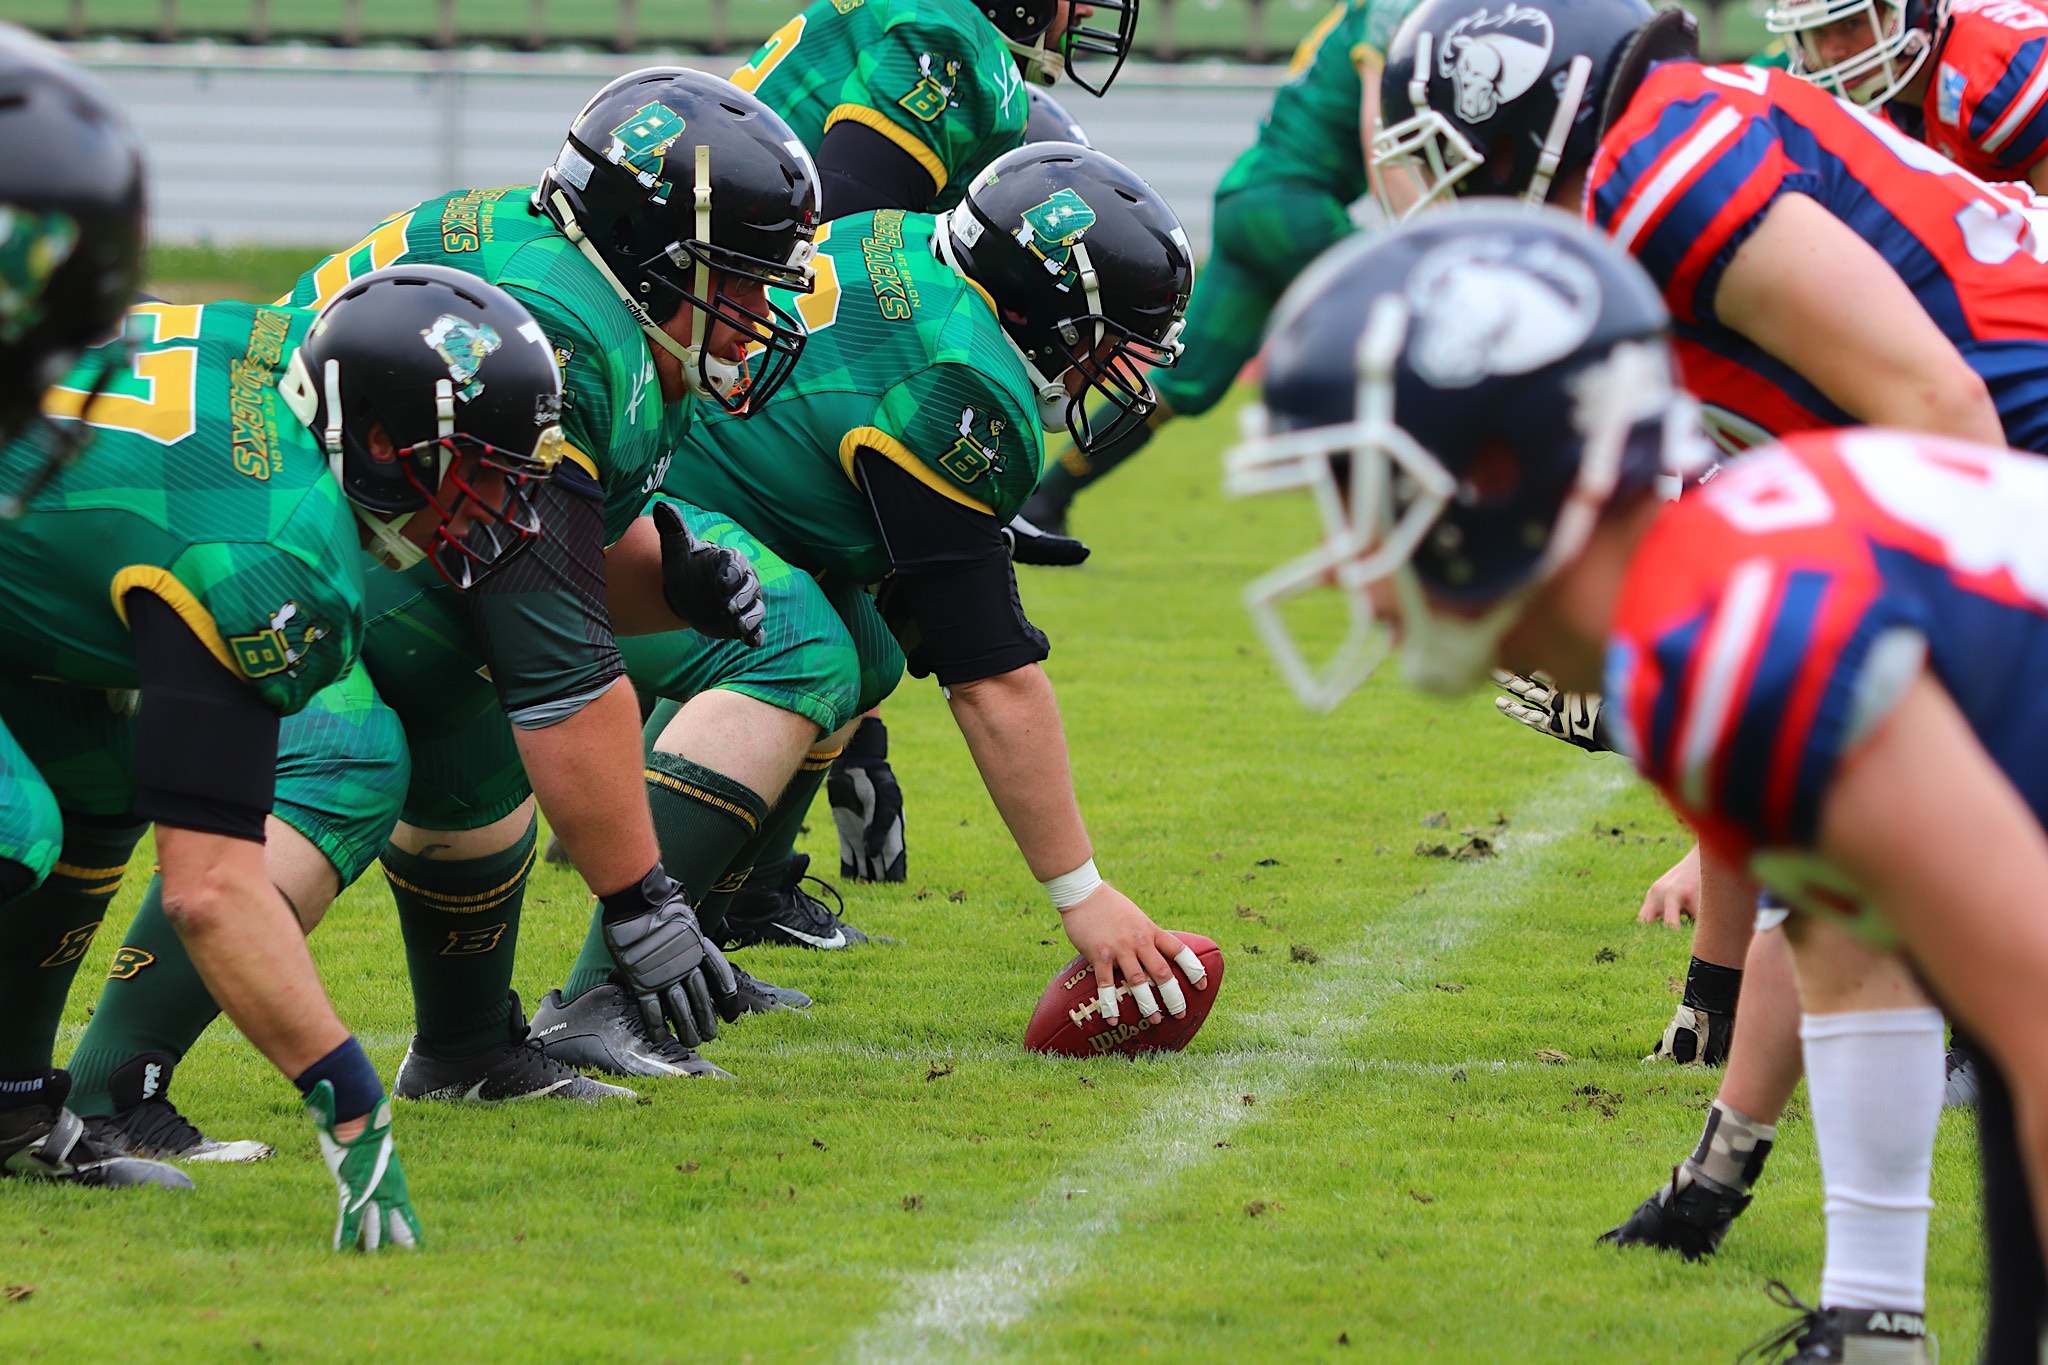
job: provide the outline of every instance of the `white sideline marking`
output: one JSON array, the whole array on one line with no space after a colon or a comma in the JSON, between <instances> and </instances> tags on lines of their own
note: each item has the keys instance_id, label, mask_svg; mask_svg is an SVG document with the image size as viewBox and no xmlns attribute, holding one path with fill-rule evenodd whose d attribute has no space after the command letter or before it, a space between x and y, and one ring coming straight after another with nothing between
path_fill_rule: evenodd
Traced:
<instances>
[{"instance_id":1,"label":"white sideline marking","mask_svg":"<svg viewBox=\"0 0 2048 1365\"><path fill-rule=\"evenodd\" d=\"M1500 858L1477 868L1457 869L1395 907L1345 950L1332 954L1290 1007L1247 1018L1251 1031L1286 1037L1306 1018L1315 1024L1301 1046L1278 1052L1236 1052L1205 1058L1201 1083L1166 1096L1138 1118L1120 1138L1057 1175L952 1265L909 1277L899 1305L853 1336L842 1354L851 1360L885 1362L956 1360L990 1354L997 1334L1028 1316L1039 1301L1078 1273L1101 1263L1096 1251L1117 1228L1126 1205L1146 1206L1164 1183L1213 1156L1216 1142L1307 1084L1317 1070L1353 1064L1335 1053L1370 1024L1374 1007L1415 979L1440 974L1443 954L1463 945L1482 922L1513 906L1521 890L1547 863L1546 849L1560 835L1581 829L1632 777L1625 763L1595 761L1536 795L1521 818L1541 827L1502 837ZM1250 1090L1260 1096L1257 1109L1237 1098Z\"/></svg>"}]
</instances>

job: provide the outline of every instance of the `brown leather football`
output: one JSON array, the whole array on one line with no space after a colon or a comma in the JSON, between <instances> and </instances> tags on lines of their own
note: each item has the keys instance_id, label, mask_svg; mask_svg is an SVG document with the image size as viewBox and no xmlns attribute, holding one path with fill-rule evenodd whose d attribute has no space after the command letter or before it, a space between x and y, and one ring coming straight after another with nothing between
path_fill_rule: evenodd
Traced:
<instances>
[{"instance_id":1,"label":"brown leather football","mask_svg":"<svg viewBox=\"0 0 2048 1365\"><path fill-rule=\"evenodd\" d=\"M1202 935L1176 931L1176 936L1197 954L1207 975L1205 990L1190 986L1177 964L1172 967L1186 997L1187 1011L1180 1019L1165 1013L1162 1001L1159 1018L1147 1024L1140 1016L1119 976L1119 1017L1114 1025L1102 1019L1094 972L1078 954L1054 975L1041 997L1025 1032L1024 1043L1031 1050L1078 1057L1182 1049L1192 1040L1212 1010L1225 972L1219 947Z\"/></svg>"}]
</instances>

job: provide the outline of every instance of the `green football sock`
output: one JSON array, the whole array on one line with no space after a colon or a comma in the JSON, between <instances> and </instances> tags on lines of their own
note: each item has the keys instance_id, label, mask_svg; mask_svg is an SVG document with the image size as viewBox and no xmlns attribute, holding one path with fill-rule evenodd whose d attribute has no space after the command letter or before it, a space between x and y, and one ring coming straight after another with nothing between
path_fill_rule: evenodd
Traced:
<instances>
[{"instance_id":1,"label":"green football sock","mask_svg":"<svg viewBox=\"0 0 2048 1365\"><path fill-rule=\"evenodd\" d=\"M86 1031L67 1066L74 1080L69 1106L80 1115L111 1114L115 1106L107 1085L116 1068L144 1052L163 1052L180 1061L220 1012L162 909L162 878L152 879L121 948L117 951Z\"/></svg>"},{"instance_id":2,"label":"green football sock","mask_svg":"<svg viewBox=\"0 0 2048 1365\"><path fill-rule=\"evenodd\" d=\"M720 925L734 893L749 888L778 888L787 879L795 843L810 808L840 750L836 748L828 753L809 752L757 835L740 848L732 860L732 873L718 884L699 911L701 919L709 926Z\"/></svg>"},{"instance_id":3,"label":"green football sock","mask_svg":"<svg viewBox=\"0 0 2048 1365\"><path fill-rule=\"evenodd\" d=\"M0 1075L23 1076L40 1073L51 1065L56 1037L69 988L119 886L130 854L145 828L138 825L87 824L74 815L67 815L60 858L40 888L0 909L0 1001L4 1001L10 1023L0 1031Z\"/></svg>"},{"instance_id":4,"label":"green football sock","mask_svg":"<svg viewBox=\"0 0 2048 1365\"><path fill-rule=\"evenodd\" d=\"M419 1040L434 1053L448 1058L472 1055L507 1040L511 1006L510 996L521 907L535 851L535 825L531 822L513 846L485 858L458 861L417 857L387 843L381 858L397 904L415 1004Z\"/></svg>"},{"instance_id":5,"label":"green football sock","mask_svg":"<svg viewBox=\"0 0 2048 1365\"><path fill-rule=\"evenodd\" d=\"M655 752L648 757L646 772L650 806L664 868L699 907L700 922L708 935L717 925L704 918L702 907L739 849L764 827L767 805L750 787L674 754ZM602 937L600 916L593 910L590 932L561 992L566 1002L607 981L614 963Z\"/></svg>"}]
</instances>

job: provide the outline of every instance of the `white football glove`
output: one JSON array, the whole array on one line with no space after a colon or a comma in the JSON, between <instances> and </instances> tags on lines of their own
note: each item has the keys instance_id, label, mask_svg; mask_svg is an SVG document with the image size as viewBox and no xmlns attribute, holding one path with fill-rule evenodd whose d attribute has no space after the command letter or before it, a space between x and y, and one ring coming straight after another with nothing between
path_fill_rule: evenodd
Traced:
<instances>
[{"instance_id":1,"label":"white football glove","mask_svg":"<svg viewBox=\"0 0 2048 1365\"><path fill-rule=\"evenodd\" d=\"M1609 747L1597 731L1602 702L1599 694L1570 692L1558 689L1552 679L1540 672L1525 676L1501 670L1493 670L1493 681L1510 695L1496 697L1493 702L1500 713L1536 731L1589 752L1605 752Z\"/></svg>"}]
</instances>

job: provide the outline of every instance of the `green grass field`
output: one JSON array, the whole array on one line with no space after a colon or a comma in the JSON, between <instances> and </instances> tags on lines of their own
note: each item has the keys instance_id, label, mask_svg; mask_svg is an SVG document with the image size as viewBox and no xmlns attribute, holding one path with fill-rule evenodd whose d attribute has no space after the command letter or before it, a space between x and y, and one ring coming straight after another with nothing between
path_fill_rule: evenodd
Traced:
<instances>
[{"instance_id":1,"label":"green grass field","mask_svg":"<svg viewBox=\"0 0 2048 1365\"><path fill-rule=\"evenodd\" d=\"M1017 1046L1038 990L1068 955L1051 911L1010 845L933 687L911 682L887 710L909 809L909 886L848 889L848 918L903 943L837 954L750 950L744 966L815 994L817 1008L733 1025L710 1051L738 1080L645 1086L641 1105L486 1109L401 1106L398 1130L428 1242L417 1257L341 1258L325 1250L333 1192L289 1087L225 1028L210 1033L178 1073L179 1100L211 1132L276 1141L269 1163L198 1171L192 1194L93 1192L12 1184L0 1192L0 1360L69 1360L91 1351L169 1360L726 1361L1037 1359L1714 1362L1782 1319L1760 1291L1772 1276L1813 1297L1823 1240L1812 1135L1797 1101L1756 1202L1711 1264L1593 1246L1693 1143L1715 1076L1639 1064L1673 1005L1685 942L1632 921L1642 888L1683 850L1676 826L1613 758L1588 758L1498 721L1486 700L1422 702L1382 678L1330 719L1307 716L1285 695L1236 602L1245 579L1306 543L1302 509L1221 502L1217 455L1235 424L1229 411L1179 426L1081 507L1076 523L1097 551L1083 570L1028 572L1026 604L1057 645L1052 661L1101 866L1165 923L1216 937L1229 967L1215 1015L1186 1054L1142 1062L1046 1060ZM388 1078L406 1045L410 1010L394 913L375 873L342 900L314 941L330 990ZM1952 1112L1940 1130L1928 1309L1948 1360L1972 1360L1981 1309L1972 1122ZM527 899L520 987L532 1002L565 971L582 936L588 898L566 871L546 868ZM163 252L158 272L276 292L280 261ZM74 991L63 1047L74 1039L143 880L141 858ZM1416 853L1470 829L1497 845L1497 857L1467 862ZM835 859L823 811L805 845L826 865Z\"/></svg>"}]
</instances>

